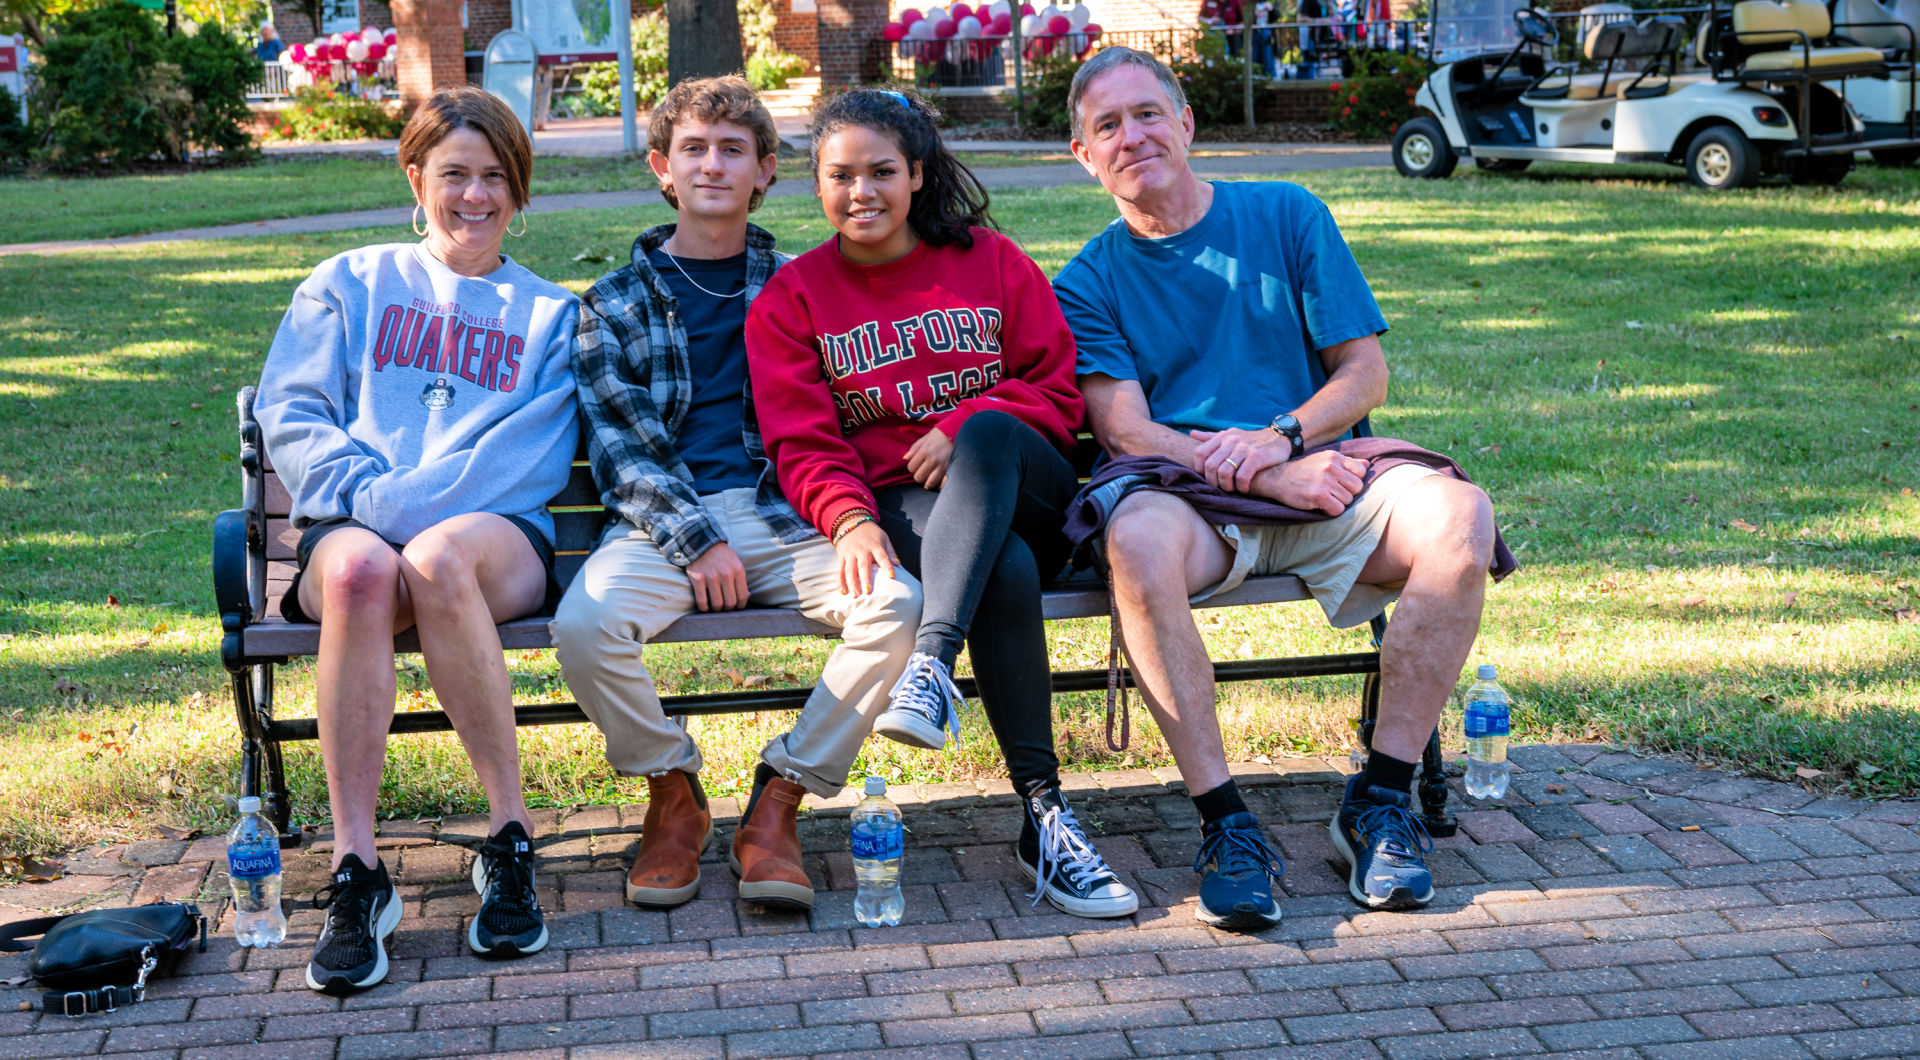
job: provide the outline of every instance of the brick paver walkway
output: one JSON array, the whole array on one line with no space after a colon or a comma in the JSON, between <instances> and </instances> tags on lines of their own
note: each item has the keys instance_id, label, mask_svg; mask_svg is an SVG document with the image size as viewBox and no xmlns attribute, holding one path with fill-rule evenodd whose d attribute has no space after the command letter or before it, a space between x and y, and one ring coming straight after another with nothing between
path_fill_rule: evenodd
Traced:
<instances>
[{"instance_id":1,"label":"brick paver walkway","mask_svg":"<svg viewBox=\"0 0 1920 1060\"><path fill-rule=\"evenodd\" d=\"M1463 811L1461 835L1438 843L1430 862L1440 889L1431 910L1410 914L1363 912L1348 900L1324 832L1341 776L1318 759L1235 766L1250 801L1287 857L1285 921L1256 938L1205 930L1192 919L1196 815L1171 773L1137 771L1068 778L1103 854L1139 887L1146 907L1129 920L1099 924L1031 908L1011 850L1020 812L1004 785L951 784L898 791L911 833L905 869L908 924L874 931L854 924L845 818L852 796L818 806L801 827L820 898L810 918L741 906L723 860L738 806L715 799L722 827L697 900L668 914L622 907L621 886L644 807L592 807L539 820L552 947L525 961L486 964L464 954L462 927L478 904L464 875L483 821L388 822L381 839L406 901L389 982L346 1002L310 993L301 979L319 914L302 908L284 947L248 952L221 938L153 988L147 1004L78 1021L12 1010L27 991L0 991L0 1058L106 1054L158 1057L387 1058L486 1053L554 1057L762 1057L799 1055L1094 1058L1175 1055L1431 1058L1546 1054L1634 1058L1920 1056L1920 857L1915 804L1818 800L1794 787L1583 746L1515 749L1521 772L1504 806ZM74 855L63 880L0 890L0 918L88 901L116 903L217 893L220 839L141 842ZM326 874L324 843L287 857L289 892L309 894ZM0 979L22 974L23 957L0 957Z\"/></svg>"}]
</instances>

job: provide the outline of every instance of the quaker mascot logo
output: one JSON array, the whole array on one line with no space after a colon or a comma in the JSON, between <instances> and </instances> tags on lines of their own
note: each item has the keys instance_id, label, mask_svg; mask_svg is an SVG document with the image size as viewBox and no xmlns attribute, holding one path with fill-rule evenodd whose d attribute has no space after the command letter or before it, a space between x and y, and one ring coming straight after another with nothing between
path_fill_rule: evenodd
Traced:
<instances>
[{"instance_id":1,"label":"quaker mascot logo","mask_svg":"<svg viewBox=\"0 0 1920 1060\"><path fill-rule=\"evenodd\" d=\"M451 407L454 402L454 388L443 378L439 378L423 389L420 400L423 405L432 410L443 410Z\"/></svg>"}]
</instances>

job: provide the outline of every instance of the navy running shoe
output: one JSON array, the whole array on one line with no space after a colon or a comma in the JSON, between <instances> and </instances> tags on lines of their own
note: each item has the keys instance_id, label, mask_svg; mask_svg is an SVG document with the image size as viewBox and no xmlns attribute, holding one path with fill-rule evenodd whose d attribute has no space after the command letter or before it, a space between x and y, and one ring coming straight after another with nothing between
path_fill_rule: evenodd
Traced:
<instances>
[{"instance_id":1,"label":"navy running shoe","mask_svg":"<svg viewBox=\"0 0 1920 1060\"><path fill-rule=\"evenodd\" d=\"M1285 870L1280 856L1267 841L1259 823L1251 813L1237 812L1203 827L1203 841L1193 867L1202 874L1196 918L1204 924L1232 931L1255 931L1278 925L1282 914L1274 896L1275 885Z\"/></svg>"},{"instance_id":2,"label":"navy running shoe","mask_svg":"<svg viewBox=\"0 0 1920 1060\"><path fill-rule=\"evenodd\" d=\"M905 669L890 691L890 706L877 720L872 731L907 745L932 750L942 750L950 733L957 739L960 731L958 712L965 702L944 663L931 655L916 651L911 654Z\"/></svg>"},{"instance_id":3,"label":"navy running shoe","mask_svg":"<svg viewBox=\"0 0 1920 1060\"><path fill-rule=\"evenodd\" d=\"M1371 908L1397 910L1421 908L1433 900L1432 876L1423 855L1433 849L1433 842L1419 818L1410 809L1412 795L1375 786L1358 791L1359 775L1349 781L1342 803L1328 827L1334 849L1349 865L1349 891L1354 900Z\"/></svg>"}]
</instances>

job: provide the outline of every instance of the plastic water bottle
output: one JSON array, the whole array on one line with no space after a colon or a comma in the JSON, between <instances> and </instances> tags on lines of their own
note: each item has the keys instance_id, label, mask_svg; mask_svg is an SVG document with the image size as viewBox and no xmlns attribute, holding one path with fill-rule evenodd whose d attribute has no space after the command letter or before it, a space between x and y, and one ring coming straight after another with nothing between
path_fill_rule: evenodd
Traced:
<instances>
[{"instance_id":1,"label":"plastic water bottle","mask_svg":"<svg viewBox=\"0 0 1920 1060\"><path fill-rule=\"evenodd\" d=\"M904 911L904 900L899 881L904 842L901 811L886 795L885 778L870 776L865 781L865 797L851 815L851 845L857 885L854 914L858 921L870 927L899 924Z\"/></svg>"},{"instance_id":2,"label":"plastic water bottle","mask_svg":"<svg viewBox=\"0 0 1920 1060\"><path fill-rule=\"evenodd\" d=\"M1469 761L1466 779L1467 793L1477 799L1499 799L1507 793L1511 771L1506 759L1510 722L1510 702L1507 693L1496 681L1496 666L1480 665L1477 671L1477 680L1468 691L1465 718L1465 731Z\"/></svg>"},{"instance_id":3,"label":"plastic water bottle","mask_svg":"<svg viewBox=\"0 0 1920 1060\"><path fill-rule=\"evenodd\" d=\"M287 922L280 903L281 885L280 848L276 829L261 813L261 800L257 797L244 797L237 800L241 817L229 833L227 852L230 880L235 907L234 936L243 947L270 947L279 944L285 937Z\"/></svg>"}]
</instances>

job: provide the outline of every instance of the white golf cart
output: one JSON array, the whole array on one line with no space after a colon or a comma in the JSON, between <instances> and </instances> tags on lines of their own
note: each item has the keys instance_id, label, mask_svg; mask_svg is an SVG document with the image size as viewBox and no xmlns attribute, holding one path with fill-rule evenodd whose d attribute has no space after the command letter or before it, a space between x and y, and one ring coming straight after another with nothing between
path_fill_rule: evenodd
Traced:
<instances>
[{"instance_id":1,"label":"white golf cart","mask_svg":"<svg viewBox=\"0 0 1920 1060\"><path fill-rule=\"evenodd\" d=\"M1912 137L1867 143L1863 127L1825 80L1886 77L1885 56L1870 47L1815 46L1831 34L1829 14L1816 0L1749 0L1708 11L1694 35L1674 16L1595 23L1583 33L1579 54L1598 71L1580 73L1574 64L1550 66L1547 59L1560 36L1551 17L1524 5L1500 19L1498 6L1525 0L1433 0L1435 59L1442 64L1416 94L1416 103L1432 114L1403 123L1392 144L1395 166L1405 176L1437 178L1450 174L1460 157L1472 157L1483 170L1517 172L1536 160L1606 164L1658 162L1683 165L1694 184L1716 190L1748 186L1764 175L1783 175L1795 181L1833 183L1846 176L1856 147L1882 149L1920 146ZM1691 35L1694 59L1704 70L1681 73L1678 60Z\"/></svg>"},{"instance_id":2,"label":"white golf cart","mask_svg":"<svg viewBox=\"0 0 1920 1060\"><path fill-rule=\"evenodd\" d=\"M1835 0L1832 10L1835 36L1843 35L1856 44L1881 50L1887 57L1888 79L1852 78L1840 82L1839 90L1845 102L1862 121L1868 141L1920 137L1920 76L1916 72L1916 45L1920 43L1920 0L1897 0L1884 4L1879 0ZM1883 165L1904 166L1920 160L1920 145L1870 148L1873 159Z\"/></svg>"}]
</instances>

